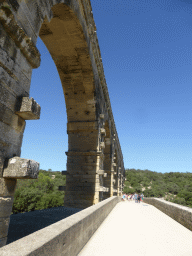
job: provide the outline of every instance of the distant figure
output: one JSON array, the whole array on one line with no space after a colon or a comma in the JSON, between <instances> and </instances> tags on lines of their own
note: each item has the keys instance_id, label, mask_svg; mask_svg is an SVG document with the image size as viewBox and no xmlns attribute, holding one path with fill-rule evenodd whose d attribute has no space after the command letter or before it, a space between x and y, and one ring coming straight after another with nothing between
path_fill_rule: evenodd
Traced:
<instances>
[{"instance_id":1,"label":"distant figure","mask_svg":"<svg viewBox=\"0 0 192 256\"><path fill-rule=\"evenodd\" d=\"M138 201L140 204L141 197L139 193L138 196Z\"/></svg>"},{"instance_id":2,"label":"distant figure","mask_svg":"<svg viewBox=\"0 0 192 256\"><path fill-rule=\"evenodd\" d=\"M142 202L143 200L143 198L144 196L142 192L141 197Z\"/></svg>"},{"instance_id":3,"label":"distant figure","mask_svg":"<svg viewBox=\"0 0 192 256\"><path fill-rule=\"evenodd\" d=\"M125 201L125 197L126 197L124 193L122 196L122 201Z\"/></svg>"},{"instance_id":4,"label":"distant figure","mask_svg":"<svg viewBox=\"0 0 192 256\"><path fill-rule=\"evenodd\" d=\"M136 192L134 195L135 203L139 202L138 201L138 196Z\"/></svg>"}]
</instances>

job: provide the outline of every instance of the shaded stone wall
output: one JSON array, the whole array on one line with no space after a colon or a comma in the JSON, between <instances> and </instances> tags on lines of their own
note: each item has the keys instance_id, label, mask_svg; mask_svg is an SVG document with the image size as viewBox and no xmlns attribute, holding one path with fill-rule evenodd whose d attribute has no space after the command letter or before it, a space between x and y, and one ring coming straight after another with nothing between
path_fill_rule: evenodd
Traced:
<instances>
[{"instance_id":1,"label":"shaded stone wall","mask_svg":"<svg viewBox=\"0 0 192 256\"><path fill-rule=\"evenodd\" d=\"M40 230L33 233L12 243L7 245L0 249L0 256L16 256L20 255L25 256L29 255L33 256L37 255L46 256L50 255L59 256L63 255L68 256L77 255L89 240L115 206L120 202L121 198L119 197L111 197L96 205L92 206L77 213L71 216Z\"/></svg>"},{"instance_id":2,"label":"shaded stone wall","mask_svg":"<svg viewBox=\"0 0 192 256\"><path fill-rule=\"evenodd\" d=\"M58 71L63 89L65 99L67 116L68 149L67 156L67 177L65 201L66 206L86 208L114 194L121 195L124 172L123 158L113 116L103 69L102 62L90 0L49 0L45 1L39 0L0 0L0 132L0 230L4 230L0 234L0 247L6 243L6 237L17 179L36 178L39 164L34 161L20 158L23 134L27 120L40 119L40 107L34 99L29 97L32 70L40 66L40 54L35 45L39 35L47 47L54 61ZM118 160L115 164L118 171L116 178L117 186L117 192L113 192L114 153Z\"/></svg>"}]
</instances>

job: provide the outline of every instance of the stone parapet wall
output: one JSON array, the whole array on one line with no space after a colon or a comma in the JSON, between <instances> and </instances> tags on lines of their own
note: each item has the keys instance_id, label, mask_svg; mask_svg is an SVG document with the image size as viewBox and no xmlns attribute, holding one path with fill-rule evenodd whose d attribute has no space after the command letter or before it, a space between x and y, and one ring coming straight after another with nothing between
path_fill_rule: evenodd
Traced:
<instances>
[{"instance_id":1,"label":"stone parapet wall","mask_svg":"<svg viewBox=\"0 0 192 256\"><path fill-rule=\"evenodd\" d=\"M96 205L92 206L58 222L31 234L8 245L7 245L0 249L0 256L16 256L20 255L24 256L28 255L33 256L37 255L42 256L44 255L49 256L59 256L63 255L68 256L77 255L85 245L94 233L112 210L121 199L122 198L113 196L101 202Z\"/></svg>"},{"instance_id":2,"label":"stone parapet wall","mask_svg":"<svg viewBox=\"0 0 192 256\"><path fill-rule=\"evenodd\" d=\"M183 206L173 203L166 201L162 199L152 198L144 198L144 202L148 204L150 204L154 206L158 209L172 218L187 228L192 231L192 208L187 207Z\"/></svg>"}]
</instances>

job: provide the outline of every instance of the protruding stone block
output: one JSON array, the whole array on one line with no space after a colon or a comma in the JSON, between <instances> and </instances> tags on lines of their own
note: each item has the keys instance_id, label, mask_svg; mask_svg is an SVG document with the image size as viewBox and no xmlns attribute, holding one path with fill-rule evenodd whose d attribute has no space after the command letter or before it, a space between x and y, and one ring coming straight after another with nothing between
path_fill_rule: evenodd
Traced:
<instances>
[{"instance_id":1,"label":"protruding stone block","mask_svg":"<svg viewBox=\"0 0 192 256\"><path fill-rule=\"evenodd\" d=\"M103 177L107 177L107 173L105 173L104 172Z\"/></svg>"},{"instance_id":2,"label":"protruding stone block","mask_svg":"<svg viewBox=\"0 0 192 256\"><path fill-rule=\"evenodd\" d=\"M36 179L38 178L39 168L39 163L33 160L25 159L18 157L14 157L10 159L9 160L7 165L8 166L4 168L3 177L5 178L24 179Z\"/></svg>"},{"instance_id":3,"label":"protruding stone block","mask_svg":"<svg viewBox=\"0 0 192 256\"><path fill-rule=\"evenodd\" d=\"M113 166L116 167L116 163L113 163Z\"/></svg>"},{"instance_id":4,"label":"protruding stone block","mask_svg":"<svg viewBox=\"0 0 192 256\"><path fill-rule=\"evenodd\" d=\"M66 191L66 186L59 186L58 190L61 191Z\"/></svg>"},{"instance_id":5,"label":"protruding stone block","mask_svg":"<svg viewBox=\"0 0 192 256\"><path fill-rule=\"evenodd\" d=\"M102 175L104 174L104 170L99 170L98 169L97 174Z\"/></svg>"},{"instance_id":6,"label":"protruding stone block","mask_svg":"<svg viewBox=\"0 0 192 256\"><path fill-rule=\"evenodd\" d=\"M100 148L105 148L105 143L104 142L100 142Z\"/></svg>"},{"instance_id":7,"label":"protruding stone block","mask_svg":"<svg viewBox=\"0 0 192 256\"><path fill-rule=\"evenodd\" d=\"M102 187L102 185L99 189L100 192L109 192L109 188L105 187Z\"/></svg>"},{"instance_id":8,"label":"protruding stone block","mask_svg":"<svg viewBox=\"0 0 192 256\"><path fill-rule=\"evenodd\" d=\"M104 128L100 128L100 133L105 136L106 136L106 130Z\"/></svg>"},{"instance_id":9,"label":"protruding stone block","mask_svg":"<svg viewBox=\"0 0 192 256\"><path fill-rule=\"evenodd\" d=\"M22 100L20 107L20 110L15 113L25 120L35 120L40 118L40 112L41 108L40 106L33 98L23 97Z\"/></svg>"},{"instance_id":10,"label":"protruding stone block","mask_svg":"<svg viewBox=\"0 0 192 256\"><path fill-rule=\"evenodd\" d=\"M104 114L100 114L100 119L104 119Z\"/></svg>"}]
</instances>

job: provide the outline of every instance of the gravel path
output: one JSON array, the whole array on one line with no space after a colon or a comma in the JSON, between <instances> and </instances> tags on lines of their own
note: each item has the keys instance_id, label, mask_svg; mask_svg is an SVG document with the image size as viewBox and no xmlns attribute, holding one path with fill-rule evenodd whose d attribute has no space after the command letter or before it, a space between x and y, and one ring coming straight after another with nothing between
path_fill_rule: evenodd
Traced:
<instances>
[{"instance_id":1,"label":"gravel path","mask_svg":"<svg viewBox=\"0 0 192 256\"><path fill-rule=\"evenodd\" d=\"M12 214L10 217L10 222L9 227L7 244L11 243L30 234L61 220L65 218L82 210L83 209L71 208L70 208L62 206L63 207L57 207L41 210L28 212L26 213Z\"/></svg>"}]
</instances>

